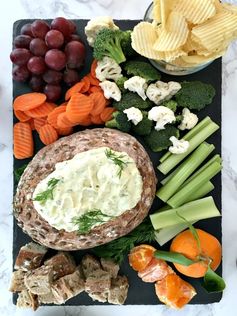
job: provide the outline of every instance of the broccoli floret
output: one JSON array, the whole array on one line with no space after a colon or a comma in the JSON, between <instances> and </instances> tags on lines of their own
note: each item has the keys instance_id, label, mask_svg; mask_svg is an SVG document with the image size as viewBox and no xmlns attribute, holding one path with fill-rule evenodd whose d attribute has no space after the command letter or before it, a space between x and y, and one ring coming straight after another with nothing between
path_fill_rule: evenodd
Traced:
<instances>
[{"instance_id":1,"label":"broccoli floret","mask_svg":"<svg viewBox=\"0 0 237 316\"><path fill-rule=\"evenodd\" d=\"M181 114L177 115L176 116L176 122L174 123L178 123L178 124L182 122L183 118L183 115Z\"/></svg>"},{"instance_id":2,"label":"broccoli floret","mask_svg":"<svg viewBox=\"0 0 237 316\"><path fill-rule=\"evenodd\" d=\"M123 37L123 32L120 30L114 30L106 28L99 31L99 32L96 37L94 45L94 49L93 54L94 58L98 60L102 60L105 56L109 57L113 59L119 64L127 60L126 59L126 58L121 47L121 41Z\"/></svg>"},{"instance_id":3,"label":"broccoli floret","mask_svg":"<svg viewBox=\"0 0 237 316\"><path fill-rule=\"evenodd\" d=\"M124 68L128 75L137 76L139 76L145 79L146 79L147 82L159 80L161 77L160 73L149 63L141 61L132 60L125 63Z\"/></svg>"},{"instance_id":4,"label":"broccoli floret","mask_svg":"<svg viewBox=\"0 0 237 316\"><path fill-rule=\"evenodd\" d=\"M127 116L127 115L122 112L117 111L113 113L113 119L109 121L106 122L105 126L109 128L116 128L124 132L129 132L131 128L132 125L130 121L128 121Z\"/></svg>"},{"instance_id":5,"label":"broccoli floret","mask_svg":"<svg viewBox=\"0 0 237 316\"><path fill-rule=\"evenodd\" d=\"M153 126L153 121L149 120L148 117L148 113L144 111L141 113L143 114L143 118L141 122L140 121L137 125L133 125L132 128L133 132L141 136L145 136L150 134Z\"/></svg>"},{"instance_id":6,"label":"broccoli floret","mask_svg":"<svg viewBox=\"0 0 237 316\"><path fill-rule=\"evenodd\" d=\"M169 125L164 130L156 131L154 128L149 135L145 137L145 141L149 147L153 152L159 152L167 148L172 145L172 142L169 140L171 136L176 136L174 137L179 138L179 131L176 127Z\"/></svg>"},{"instance_id":7,"label":"broccoli floret","mask_svg":"<svg viewBox=\"0 0 237 316\"><path fill-rule=\"evenodd\" d=\"M112 106L117 109L117 110L122 111L131 107L135 107L141 110L143 110L152 107L153 103L149 99L143 100L138 94L131 92L127 92L123 94L121 99L119 102L115 101L113 102Z\"/></svg>"},{"instance_id":8,"label":"broccoli floret","mask_svg":"<svg viewBox=\"0 0 237 316\"><path fill-rule=\"evenodd\" d=\"M127 79L128 81L128 78L123 76L124 77L122 77L117 80L116 80L115 84L116 83L122 93L126 92L126 89L124 87L124 83Z\"/></svg>"},{"instance_id":9,"label":"broccoli floret","mask_svg":"<svg viewBox=\"0 0 237 316\"><path fill-rule=\"evenodd\" d=\"M167 107L168 108L174 112L176 112L177 106L178 105L176 101L173 100L169 100L164 102L160 105Z\"/></svg>"},{"instance_id":10,"label":"broccoli floret","mask_svg":"<svg viewBox=\"0 0 237 316\"><path fill-rule=\"evenodd\" d=\"M180 90L175 96L175 98L179 106L189 108L187 109L194 110L198 110L198 111L202 109L207 105L208 105L212 102L213 98L215 95L215 90L213 86L199 81L194 81L190 82L182 82L181 84L182 88Z\"/></svg>"},{"instance_id":11,"label":"broccoli floret","mask_svg":"<svg viewBox=\"0 0 237 316\"><path fill-rule=\"evenodd\" d=\"M123 31L122 37L121 44L122 49L125 55L125 56L130 57L137 55L137 52L132 48L132 44L131 35L132 31L130 30L126 30L128 31Z\"/></svg>"}]
</instances>

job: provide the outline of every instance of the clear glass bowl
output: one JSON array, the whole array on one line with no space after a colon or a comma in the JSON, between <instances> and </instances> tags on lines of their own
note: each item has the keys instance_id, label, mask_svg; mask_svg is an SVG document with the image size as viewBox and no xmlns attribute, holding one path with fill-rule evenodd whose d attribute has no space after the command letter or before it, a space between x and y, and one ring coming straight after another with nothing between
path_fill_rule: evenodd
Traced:
<instances>
[{"instance_id":1,"label":"clear glass bowl","mask_svg":"<svg viewBox=\"0 0 237 316\"><path fill-rule=\"evenodd\" d=\"M163 60L159 60L149 59L152 65L159 70L167 74L179 76L191 74L199 71L205 68L213 62L214 60L209 61L206 63L200 64L194 67L187 66L178 66ZM152 17L153 3L151 3L145 13L144 20L145 21L152 23L153 20Z\"/></svg>"}]
</instances>

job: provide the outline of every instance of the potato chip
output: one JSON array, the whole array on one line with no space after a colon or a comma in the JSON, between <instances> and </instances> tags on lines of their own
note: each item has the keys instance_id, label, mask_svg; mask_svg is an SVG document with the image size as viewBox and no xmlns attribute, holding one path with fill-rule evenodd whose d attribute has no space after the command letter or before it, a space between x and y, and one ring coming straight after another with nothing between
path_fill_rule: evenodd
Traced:
<instances>
[{"instance_id":1,"label":"potato chip","mask_svg":"<svg viewBox=\"0 0 237 316\"><path fill-rule=\"evenodd\" d=\"M169 15L173 8L175 4L176 0L160 0L160 8L161 22L163 27L165 28Z\"/></svg>"},{"instance_id":2,"label":"potato chip","mask_svg":"<svg viewBox=\"0 0 237 316\"><path fill-rule=\"evenodd\" d=\"M211 54L208 56L195 55L189 56L184 56L180 57L185 63L195 65L199 64L203 64L213 60L223 55L226 51L226 48L225 50L221 50L215 53Z\"/></svg>"},{"instance_id":3,"label":"potato chip","mask_svg":"<svg viewBox=\"0 0 237 316\"><path fill-rule=\"evenodd\" d=\"M237 35L236 30L237 32L237 14L230 13L225 10L218 13L213 17L207 21L200 25L196 26L192 29L192 39L197 42L198 42L209 51L214 51L220 47L223 47L223 41L230 41Z\"/></svg>"},{"instance_id":4,"label":"potato chip","mask_svg":"<svg viewBox=\"0 0 237 316\"><path fill-rule=\"evenodd\" d=\"M153 6L152 17L155 21L161 22L161 13L160 0L154 0L153 2Z\"/></svg>"},{"instance_id":5,"label":"potato chip","mask_svg":"<svg viewBox=\"0 0 237 316\"><path fill-rule=\"evenodd\" d=\"M159 58L157 59L162 60L168 62L172 62L172 61L181 56L184 56L188 54L184 51L180 49L177 49L177 50L166 52L161 52L157 51L157 56L159 56Z\"/></svg>"},{"instance_id":6,"label":"potato chip","mask_svg":"<svg viewBox=\"0 0 237 316\"><path fill-rule=\"evenodd\" d=\"M141 55L152 59L159 59L159 55L153 48L153 46L156 41L158 37L156 29L151 23L147 22L141 22L134 27L131 37L132 39L132 45L133 49Z\"/></svg>"},{"instance_id":7,"label":"potato chip","mask_svg":"<svg viewBox=\"0 0 237 316\"><path fill-rule=\"evenodd\" d=\"M216 10L215 6L212 0L178 0L175 5L174 10L179 12L190 22L195 24L199 24L202 23L216 14Z\"/></svg>"},{"instance_id":8,"label":"potato chip","mask_svg":"<svg viewBox=\"0 0 237 316\"><path fill-rule=\"evenodd\" d=\"M158 51L164 52L171 51L175 50L184 45L187 39L189 32L185 18L179 13L172 11L169 16L167 23L167 27L162 29L160 36L155 43L153 48Z\"/></svg>"}]
</instances>

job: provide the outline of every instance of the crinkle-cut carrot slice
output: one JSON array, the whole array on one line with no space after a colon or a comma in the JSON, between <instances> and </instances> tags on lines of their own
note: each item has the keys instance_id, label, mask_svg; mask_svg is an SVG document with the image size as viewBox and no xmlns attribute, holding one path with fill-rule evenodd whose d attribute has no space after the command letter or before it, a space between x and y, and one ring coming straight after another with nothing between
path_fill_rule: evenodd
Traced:
<instances>
[{"instance_id":1,"label":"crinkle-cut carrot slice","mask_svg":"<svg viewBox=\"0 0 237 316\"><path fill-rule=\"evenodd\" d=\"M64 128L58 128L56 129L59 135L62 136L66 136L72 134L73 130L73 127L66 127Z\"/></svg>"},{"instance_id":2,"label":"crinkle-cut carrot slice","mask_svg":"<svg viewBox=\"0 0 237 316\"><path fill-rule=\"evenodd\" d=\"M100 116L101 115L92 116L91 114L91 121L93 124L100 125L104 123Z\"/></svg>"},{"instance_id":3,"label":"crinkle-cut carrot slice","mask_svg":"<svg viewBox=\"0 0 237 316\"><path fill-rule=\"evenodd\" d=\"M22 122L26 122L30 120L30 117L24 112L19 110L15 110L14 108L14 114L19 121Z\"/></svg>"},{"instance_id":4,"label":"crinkle-cut carrot slice","mask_svg":"<svg viewBox=\"0 0 237 316\"><path fill-rule=\"evenodd\" d=\"M67 91L65 95L65 100L68 101L72 96L73 95L77 93L81 92L81 90L85 85L85 83L83 82L78 82L69 89Z\"/></svg>"},{"instance_id":5,"label":"crinkle-cut carrot slice","mask_svg":"<svg viewBox=\"0 0 237 316\"><path fill-rule=\"evenodd\" d=\"M84 82L84 86L82 88L80 92L82 93L86 93L89 89L91 84L88 75L84 76L81 80L81 82Z\"/></svg>"},{"instance_id":6,"label":"crinkle-cut carrot slice","mask_svg":"<svg viewBox=\"0 0 237 316\"><path fill-rule=\"evenodd\" d=\"M40 118L35 118L34 121L35 130L39 133L40 128L46 124L47 122L47 117L42 117Z\"/></svg>"},{"instance_id":7,"label":"crinkle-cut carrot slice","mask_svg":"<svg viewBox=\"0 0 237 316\"><path fill-rule=\"evenodd\" d=\"M34 122L34 120L32 117L28 122L30 125L32 131L35 130L36 130Z\"/></svg>"},{"instance_id":8,"label":"crinkle-cut carrot slice","mask_svg":"<svg viewBox=\"0 0 237 316\"><path fill-rule=\"evenodd\" d=\"M95 72L97 65L97 61L98 60L94 59L91 65L90 73L92 77L96 78L96 72Z\"/></svg>"},{"instance_id":9,"label":"crinkle-cut carrot slice","mask_svg":"<svg viewBox=\"0 0 237 316\"><path fill-rule=\"evenodd\" d=\"M45 102L39 106L38 107L28 111L25 111L25 113L29 116L33 118L37 118L44 117L46 116L56 108L56 104L47 102Z\"/></svg>"},{"instance_id":10,"label":"crinkle-cut carrot slice","mask_svg":"<svg viewBox=\"0 0 237 316\"><path fill-rule=\"evenodd\" d=\"M99 86L100 82L96 77L94 77L90 74L88 75L87 75L90 81L90 84L94 86Z\"/></svg>"},{"instance_id":11,"label":"crinkle-cut carrot slice","mask_svg":"<svg viewBox=\"0 0 237 316\"><path fill-rule=\"evenodd\" d=\"M91 115L96 116L100 114L102 112L106 105L106 100L103 93L99 92L91 93L89 97L93 99L94 105L92 111L91 110Z\"/></svg>"},{"instance_id":12,"label":"crinkle-cut carrot slice","mask_svg":"<svg viewBox=\"0 0 237 316\"><path fill-rule=\"evenodd\" d=\"M50 125L48 124L44 124L39 130L39 135L40 139L43 144L48 145L54 142L58 139L58 134L56 130Z\"/></svg>"},{"instance_id":13,"label":"crinkle-cut carrot slice","mask_svg":"<svg viewBox=\"0 0 237 316\"><path fill-rule=\"evenodd\" d=\"M32 157L33 155L33 148L34 150L32 131L29 123L19 122L14 125L13 133L14 139L14 154L15 158L19 159L23 159Z\"/></svg>"},{"instance_id":14,"label":"crinkle-cut carrot slice","mask_svg":"<svg viewBox=\"0 0 237 316\"><path fill-rule=\"evenodd\" d=\"M103 122L106 122L112 119L112 115L115 110L114 108L110 107L105 107L101 113L100 112L100 117Z\"/></svg>"},{"instance_id":15,"label":"crinkle-cut carrot slice","mask_svg":"<svg viewBox=\"0 0 237 316\"><path fill-rule=\"evenodd\" d=\"M70 121L74 123L77 123L83 120L91 111L94 105L94 104L91 98L80 93L77 93L72 96L69 101L66 110L67 116Z\"/></svg>"},{"instance_id":16,"label":"crinkle-cut carrot slice","mask_svg":"<svg viewBox=\"0 0 237 316\"><path fill-rule=\"evenodd\" d=\"M76 124L72 122L69 120L66 112L62 112L64 113L59 114L57 118L57 124L58 128L63 128L72 127L76 125Z\"/></svg>"},{"instance_id":17,"label":"crinkle-cut carrot slice","mask_svg":"<svg viewBox=\"0 0 237 316\"><path fill-rule=\"evenodd\" d=\"M88 92L90 93L99 92L103 93L103 91L100 86L91 86Z\"/></svg>"},{"instance_id":18,"label":"crinkle-cut carrot slice","mask_svg":"<svg viewBox=\"0 0 237 316\"><path fill-rule=\"evenodd\" d=\"M78 125L85 126L90 126L92 124L91 117L89 114L88 116L83 118L84 119L79 122L78 121Z\"/></svg>"},{"instance_id":19,"label":"crinkle-cut carrot slice","mask_svg":"<svg viewBox=\"0 0 237 316\"><path fill-rule=\"evenodd\" d=\"M46 100L46 95L42 93L34 92L29 93L23 94L14 99L13 106L15 110L17 110L26 111L31 110L39 106L45 102Z\"/></svg>"},{"instance_id":20,"label":"crinkle-cut carrot slice","mask_svg":"<svg viewBox=\"0 0 237 316\"><path fill-rule=\"evenodd\" d=\"M47 118L47 123L48 123L53 126L53 127L57 129L58 127L57 123L58 115L62 113L66 112L66 105L61 105L57 107L51 112L50 112Z\"/></svg>"}]
</instances>

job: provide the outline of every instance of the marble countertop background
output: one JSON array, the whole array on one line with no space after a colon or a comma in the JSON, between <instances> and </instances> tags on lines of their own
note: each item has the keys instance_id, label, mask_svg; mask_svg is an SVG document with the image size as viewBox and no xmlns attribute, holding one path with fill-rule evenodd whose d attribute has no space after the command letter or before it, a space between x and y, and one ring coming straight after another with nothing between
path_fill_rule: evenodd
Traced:
<instances>
[{"instance_id":1,"label":"marble countertop background","mask_svg":"<svg viewBox=\"0 0 237 316\"><path fill-rule=\"evenodd\" d=\"M17 310L11 300L11 294L7 291L11 274L12 260L12 168L12 96L11 65L9 58L12 42L12 25L15 20L26 18L53 18L57 16L63 16L67 18L89 18L100 15L108 15L118 19L128 18L135 19L143 18L144 12L152 0L47 0L1 0L0 5L0 43L1 47L0 64L0 190L1 194L0 199L0 316L27 316L33 314L32 310ZM222 153L224 162L223 177L223 258L223 273L227 286L220 303L208 305L190 305L179 311L174 311L162 306L127 306L61 307L42 307L34 314L39 316L48 316L52 315L63 316L90 316L101 315L106 316L110 315L117 316L127 315L131 313L137 316L149 315L154 316L178 315L187 316L221 316L225 315L232 316L237 315L237 269L236 265L237 251L237 131L237 45L235 41L231 46L223 59L223 86L222 90L223 130L223 138ZM230 1L237 4L237 0Z\"/></svg>"}]
</instances>

